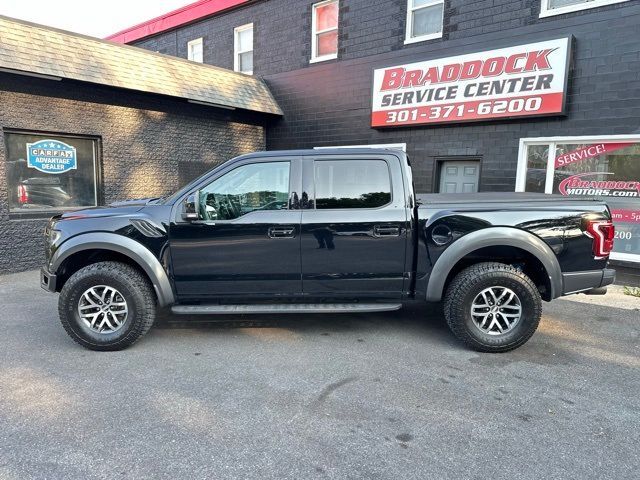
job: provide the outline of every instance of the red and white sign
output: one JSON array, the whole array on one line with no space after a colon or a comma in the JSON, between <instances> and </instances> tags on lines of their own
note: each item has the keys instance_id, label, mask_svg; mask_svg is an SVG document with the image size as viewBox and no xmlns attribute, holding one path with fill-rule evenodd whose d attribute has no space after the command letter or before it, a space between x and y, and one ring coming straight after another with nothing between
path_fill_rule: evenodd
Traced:
<instances>
[{"instance_id":1,"label":"red and white sign","mask_svg":"<svg viewBox=\"0 0 640 480\"><path fill-rule=\"evenodd\" d=\"M570 37L524 45L379 69L374 72L372 112L372 126L377 127L487 120L491 119L560 114L564 113L570 43Z\"/></svg>"},{"instance_id":2,"label":"red and white sign","mask_svg":"<svg viewBox=\"0 0 640 480\"><path fill-rule=\"evenodd\" d=\"M640 197L640 182L633 180L619 180L605 179L606 177L616 175L612 172L586 172L573 175L564 179L559 183L558 188L559 192L563 195L609 196L614 197L635 198Z\"/></svg>"},{"instance_id":3,"label":"red and white sign","mask_svg":"<svg viewBox=\"0 0 640 480\"><path fill-rule=\"evenodd\" d=\"M635 143L600 143L598 144L588 145L560 155L555 160L555 168L558 168L588 159L592 158L617 150L633 146Z\"/></svg>"},{"instance_id":4,"label":"red and white sign","mask_svg":"<svg viewBox=\"0 0 640 480\"><path fill-rule=\"evenodd\" d=\"M636 223L640 223L640 210L624 209L612 209L611 211L614 222Z\"/></svg>"}]
</instances>

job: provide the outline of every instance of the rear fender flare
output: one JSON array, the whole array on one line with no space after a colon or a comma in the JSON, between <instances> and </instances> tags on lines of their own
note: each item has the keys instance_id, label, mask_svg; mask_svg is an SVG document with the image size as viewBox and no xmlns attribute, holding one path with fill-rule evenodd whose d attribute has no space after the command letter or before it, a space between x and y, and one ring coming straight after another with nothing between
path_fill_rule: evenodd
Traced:
<instances>
[{"instance_id":1,"label":"rear fender flare","mask_svg":"<svg viewBox=\"0 0 640 480\"><path fill-rule=\"evenodd\" d=\"M561 269L555 254L547 244L540 238L526 231L507 227L489 227L465 235L457 240L441 254L436 262L429 277L426 296L426 300L430 302L439 302L443 296L446 279L453 268L462 258L476 250L486 247L495 246L510 246L519 248L528 252L536 257L543 265L549 278L549 283L551 287L550 298L556 298L562 294L562 276Z\"/></svg>"},{"instance_id":2,"label":"rear fender flare","mask_svg":"<svg viewBox=\"0 0 640 480\"><path fill-rule=\"evenodd\" d=\"M64 261L73 254L86 250L98 249L109 250L127 256L145 272L152 283L158 299L158 303L161 307L175 303L175 296L167 274L159 260L143 245L127 237L107 232L95 232L75 236L62 243L53 255L49 264L49 270L56 273Z\"/></svg>"}]
</instances>

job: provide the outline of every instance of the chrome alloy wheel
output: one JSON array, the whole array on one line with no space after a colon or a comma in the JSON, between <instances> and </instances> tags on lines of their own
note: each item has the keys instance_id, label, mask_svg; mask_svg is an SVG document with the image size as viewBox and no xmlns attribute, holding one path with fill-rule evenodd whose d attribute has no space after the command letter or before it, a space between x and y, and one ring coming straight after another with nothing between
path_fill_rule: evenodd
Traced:
<instances>
[{"instance_id":1,"label":"chrome alloy wheel","mask_svg":"<svg viewBox=\"0 0 640 480\"><path fill-rule=\"evenodd\" d=\"M126 300L120 292L112 287L104 285L99 285L90 288L83 293L78 304L78 314L86 326L92 331L103 334L109 334L117 331L125 324L128 314L128 309Z\"/></svg>"},{"instance_id":2,"label":"chrome alloy wheel","mask_svg":"<svg viewBox=\"0 0 640 480\"><path fill-rule=\"evenodd\" d=\"M522 306L519 298L515 292L509 288L498 286L494 286L483 290L476 296L471 306L471 315L473 322L477 328L485 334L494 335L501 335L511 331L520 320L522 313Z\"/></svg>"}]
</instances>

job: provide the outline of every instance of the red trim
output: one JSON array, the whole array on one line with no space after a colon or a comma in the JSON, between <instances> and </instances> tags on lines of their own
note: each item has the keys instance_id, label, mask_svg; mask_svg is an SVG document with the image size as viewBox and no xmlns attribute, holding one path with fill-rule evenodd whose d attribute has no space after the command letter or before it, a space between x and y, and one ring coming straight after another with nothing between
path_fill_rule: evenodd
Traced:
<instances>
[{"instance_id":1,"label":"red trim","mask_svg":"<svg viewBox=\"0 0 640 480\"><path fill-rule=\"evenodd\" d=\"M199 1L139 24L106 37L107 40L125 44L153 35L155 35L163 32L194 21L209 16L237 7L249 2L251 0L201 0Z\"/></svg>"}]
</instances>

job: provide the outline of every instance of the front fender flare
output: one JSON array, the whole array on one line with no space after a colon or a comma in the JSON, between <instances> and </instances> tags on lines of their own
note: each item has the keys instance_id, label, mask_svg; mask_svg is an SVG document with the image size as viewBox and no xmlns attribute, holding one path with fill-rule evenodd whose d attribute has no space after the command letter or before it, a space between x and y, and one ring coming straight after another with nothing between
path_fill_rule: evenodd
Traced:
<instances>
[{"instance_id":1,"label":"front fender flare","mask_svg":"<svg viewBox=\"0 0 640 480\"><path fill-rule=\"evenodd\" d=\"M550 297L555 298L562 294L562 276L561 269L555 254L547 244L538 237L526 231L508 227L489 227L465 235L457 240L441 254L436 262L429 277L426 296L428 302L439 302L442 298L446 280L453 267L465 256L480 248L495 246L508 246L520 248L534 255L543 265L549 278L549 283L551 288Z\"/></svg>"},{"instance_id":2,"label":"front fender flare","mask_svg":"<svg viewBox=\"0 0 640 480\"><path fill-rule=\"evenodd\" d=\"M72 255L85 250L100 249L113 251L127 256L139 266L147 275L152 283L158 299L159 306L165 306L175 303L175 296L166 272L157 258L143 245L127 237L107 232L95 232L75 236L62 243L53 255L49 264L50 272L56 272L65 260Z\"/></svg>"}]
</instances>

